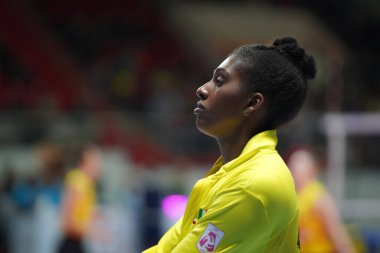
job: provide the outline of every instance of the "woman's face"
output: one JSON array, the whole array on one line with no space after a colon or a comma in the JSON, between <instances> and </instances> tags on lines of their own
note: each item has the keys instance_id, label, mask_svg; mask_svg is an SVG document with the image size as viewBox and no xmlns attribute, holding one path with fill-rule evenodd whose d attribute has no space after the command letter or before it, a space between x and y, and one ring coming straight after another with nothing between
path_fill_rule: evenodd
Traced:
<instances>
[{"instance_id":1,"label":"woman's face","mask_svg":"<svg viewBox=\"0 0 380 253\"><path fill-rule=\"evenodd\" d=\"M89 148L91 149L85 151L83 155L82 164L81 166L87 171L92 178L96 180L100 177L102 169L102 159L100 150L96 148Z\"/></svg>"},{"instance_id":2,"label":"woman's face","mask_svg":"<svg viewBox=\"0 0 380 253\"><path fill-rule=\"evenodd\" d=\"M205 134L218 138L228 137L230 135L241 125L245 118L243 114L244 108L249 102L249 97L243 89L241 80L235 69L238 60L232 56L224 60L214 71L212 79L197 89L196 94L200 100L194 110L194 114L196 115L196 124L198 129Z\"/></svg>"},{"instance_id":3,"label":"woman's face","mask_svg":"<svg viewBox=\"0 0 380 253\"><path fill-rule=\"evenodd\" d=\"M293 153L290 157L288 163L288 165L292 173L297 188L300 188L305 187L304 186L317 178L317 165L315 159L312 154L308 151L304 150L298 150Z\"/></svg>"}]
</instances>

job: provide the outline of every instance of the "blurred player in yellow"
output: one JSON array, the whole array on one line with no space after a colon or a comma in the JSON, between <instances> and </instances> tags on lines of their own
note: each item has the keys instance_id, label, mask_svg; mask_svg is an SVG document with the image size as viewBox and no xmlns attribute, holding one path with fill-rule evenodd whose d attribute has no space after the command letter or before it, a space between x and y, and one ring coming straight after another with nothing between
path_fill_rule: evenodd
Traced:
<instances>
[{"instance_id":1,"label":"blurred player in yellow","mask_svg":"<svg viewBox=\"0 0 380 253\"><path fill-rule=\"evenodd\" d=\"M334 201L323 185L318 179L318 168L317 163L312 153L304 149L300 149L293 152L289 159L288 165L292 172L296 185L299 197L300 215L300 237L302 253L354 253L355 251L347 233L344 228L338 211Z\"/></svg>"},{"instance_id":2,"label":"blurred player in yellow","mask_svg":"<svg viewBox=\"0 0 380 253\"><path fill-rule=\"evenodd\" d=\"M75 152L77 157L75 160L78 167L68 172L65 178L64 192L61 211L62 217L62 225L64 238L59 248L59 253L80 253L85 252L83 241L88 232L89 226L95 214L96 196L96 181L98 180L101 170L102 164L100 150L94 145L88 144L82 146Z\"/></svg>"},{"instance_id":3,"label":"blurred player in yellow","mask_svg":"<svg viewBox=\"0 0 380 253\"><path fill-rule=\"evenodd\" d=\"M293 118L301 107L305 98L308 85L307 80L314 78L316 72L314 59L302 49L293 37L276 39L272 45L246 45L237 49L215 69L211 80L198 88L196 92L199 101L195 110L197 128L202 132L216 139L218 143L221 155L205 178L198 181L191 192L184 215L162 238L156 245L145 252L172 253L196 252L209 253L213 252L266 253L299 253L298 235L299 219L296 193L294 183L290 172L276 150L277 138L275 129Z\"/></svg>"}]
</instances>

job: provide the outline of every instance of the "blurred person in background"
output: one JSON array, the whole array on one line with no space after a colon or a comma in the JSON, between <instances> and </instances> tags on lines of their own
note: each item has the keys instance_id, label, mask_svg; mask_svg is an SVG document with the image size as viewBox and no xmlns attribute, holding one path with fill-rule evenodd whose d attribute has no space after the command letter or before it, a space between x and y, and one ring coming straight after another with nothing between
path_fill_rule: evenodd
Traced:
<instances>
[{"instance_id":1,"label":"blurred person in background","mask_svg":"<svg viewBox=\"0 0 380 253\"><path fill-rule=\"evenodd\" d=\"M195 110L197 128L203 133L217 139L221 155L207 175L196 183L190 195L184 215L161 239L158 244L144 252L261 252L299 252L299 214L295 187L290 171L276 150L277 138L275 129L292 119L302 107L308 88L307 80L315 78L316 70L314 58L304 52L293 37L276 39L272 45L245 45L235 50L215 69L212 79L197 89L196 94L200 99Z\"/></svg>"},{"instance_id":2,"label":"blurred person in background","mask_svg":"<svg viewBox=\"0 0 380 253\"><path fill-rule=\"evenodd\" d=\"M62 179L64 174L65 160L65 153L63 147L57 143L49 141L43 141L38 144L36 148L35 154L39 164L39 177L38 179L39 193L43 199L51 205L58 206L60 202L61 191L62 185Z\"/></svg>"},{"instance_id":3,"label":"blurred person in background","mask_svg":"<svg viewBox=\"0 0 380 253\"><path fill-rule=\"evenodd\" d=\"M63 177L65 172L66 158L63 145L54 141L48 140L43 140L37 144L34 152L37 162L37 180L38 194L36 199L35 216L34 221L35 231L39 231L39 233L35 233L34 237L35 243L35 252L42 253L48 253L55 252L60 235L59 220L59 215L62 192Z\"/></svg>"},{"instance_id":4,"label":"blurred person in background","mask_svg":"<svg viewBox=\"0 0 380 253\"><path fill-rule=\"evenodd\" d=\"M301 248L303 253L354 253L355 251L348 235L343 225L336 205L333 199L318 178L319 174L319 168L316 160L312 152L306 149L297 149L289 157L288 165L293 175L298 193L300 210L300 234Z\"/></svg>"},{"instance_id":5,"label":"blurred person in background","mask_svg":"<svg viewBox=\"0 0 380 253\"><path fill-rule=\"evenodd\" d=\"M65 177L63 198L61 210L61 214L63 233L63 239L59 247L58 253L80 253L85 252L84 240L88 234L91 223L96 213L97 194L96 193L96 183L100 176L102 165L101 153L99 148L93 144L80 144L73 154L74 157L73 162L77 167L69 171Z\"/></svg>"},{"instance_id":6,"label":"blurred person in background","mask_svg":"<svg viewBox=\"0 0 380 253\"><path fill-rule=\"evenodd\" d=\"M10 165L9 171L12 175L9 184L9 201L3 202L2 200L2 208L5 203L5 208L9 204L6 217L8 225L7 228L7 236L9 240L9 252L15 253L34 252L35 246L35 235L34 231L36 202L38 195L37 175L33 171L32 166L28 165L27 169L22 173L18 166Z\"/></svg>"}]
</instances>

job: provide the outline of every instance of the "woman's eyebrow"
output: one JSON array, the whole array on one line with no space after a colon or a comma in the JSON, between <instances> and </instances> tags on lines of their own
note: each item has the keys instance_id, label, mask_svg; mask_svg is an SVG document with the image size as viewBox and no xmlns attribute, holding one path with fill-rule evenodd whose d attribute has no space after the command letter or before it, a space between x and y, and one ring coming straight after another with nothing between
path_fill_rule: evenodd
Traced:
<instances>
[{"instance_id":1,"label":"woman's eyebrow","mask_svg":"<svg viewBox=\"0 0 380 253\"><path fill-rule=\"evenodd\" d=\"M225 74L228 74L227 70L223 68L216 68L214 71L214 75L216 74L220 74L218 73L222 72Z\"/></svg>"}]
</instances>

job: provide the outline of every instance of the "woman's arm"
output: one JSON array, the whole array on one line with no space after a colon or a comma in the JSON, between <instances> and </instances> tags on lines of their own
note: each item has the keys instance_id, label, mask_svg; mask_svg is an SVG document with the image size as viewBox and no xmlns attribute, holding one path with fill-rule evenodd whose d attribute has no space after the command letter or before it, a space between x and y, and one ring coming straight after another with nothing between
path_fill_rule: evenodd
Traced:
<instances>
[{"instance_id":1,"label":"woman's arm","mask_svg":"<svg viewBox=\"0 0 380 253\"><path fill-rule=\"evenodd\" d=\"M214 203L207 211L203 217L199 219L197 223L188 235L173 249L172 253L193 252L261 252L267 243L268 233L271 229L268 225L268 220L265 208L259 199L241 189L225 191L220 192Z\"/></svg>"},{"instance_id":2,"label":"woman's arm","mask_svg":"<svg viewBox=\"0 0 380 253\"><path fill-rule=\"evenodd\" d=\"M174 248L178 243L181 230L182 222L183 217L181 219L177 221L177 223L172 226L165 234L160 240L158 244L144 251L143 253L159 253L164 252L162 253L171 252Z\"/></svg>"},{"instance_id":3,"label":"woman's arm","mask_svg":"<svg viewBox=\"0 0 380 253\"><path fill-rule=\"evenodd\" d=\"M67 233L74 236L83 237L86 231L82 224L79 224L75 219L75 215L74 213L77 205L80 200L81 196L81 192L71 185L66 186L64 193L63 201L63 203L61 211L61 215L63 226L65 233Z\"/></svg>"},{"instance_id":4,"label":"woman's arm","mask_svg":"<svg viewBox=\"0 0 380 253\"><path fill-rule=\"evenodd\" d=\"M342 224L340 216L336 206L332 198L328 193L324 193L316 203L316 208L318 212L324 221L324 225L326 229L328 234L333 242L337 253L354 253L355 251L347 233L346 232Z\"/></svg>"}]
</instances>

